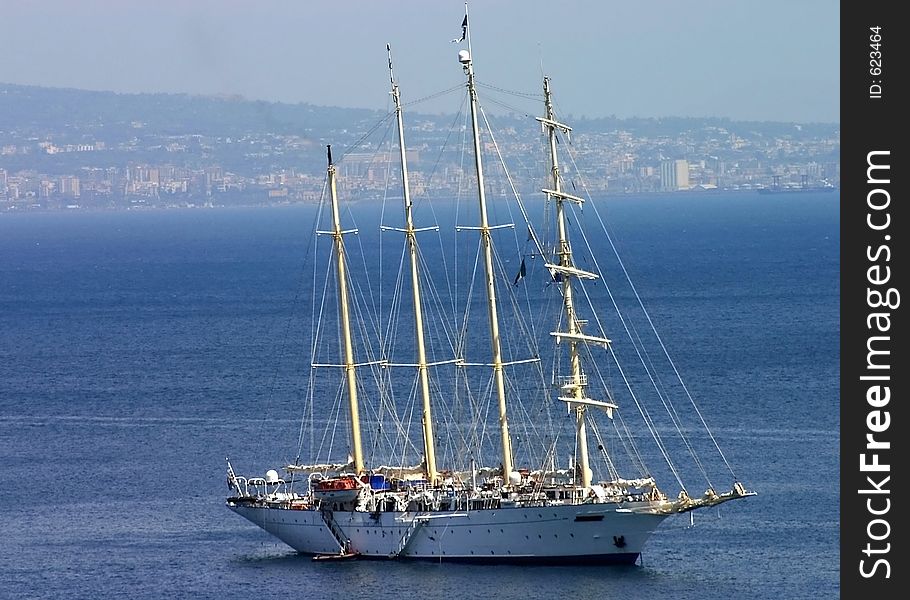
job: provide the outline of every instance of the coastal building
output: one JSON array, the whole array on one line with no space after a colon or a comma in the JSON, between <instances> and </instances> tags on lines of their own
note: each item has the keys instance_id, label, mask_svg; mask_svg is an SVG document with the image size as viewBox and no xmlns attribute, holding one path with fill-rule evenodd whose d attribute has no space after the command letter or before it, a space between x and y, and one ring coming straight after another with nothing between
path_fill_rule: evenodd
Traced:
<instances>
[{"instance_id":1,"label":"coastal building","mask_svg":"<svg viewBox=\"0 0 910 600\"><path fill-rule=\"evenodd\" d=\"M59 179L59 191L63 196L72 197L80 197L80 178L73 176L64 176Z\"/></svg>"},{"instance_id":2,"label":"coastal building","mask_svg":"<svg viewBox=\"0 0 910 600\"><path fill-rule=\"evenodd\" d=\"M689 168L688 161L683 159L665 160L660 163L660 186L662 191L676 191L689 189Z\"/></svg>"}]
</instances>

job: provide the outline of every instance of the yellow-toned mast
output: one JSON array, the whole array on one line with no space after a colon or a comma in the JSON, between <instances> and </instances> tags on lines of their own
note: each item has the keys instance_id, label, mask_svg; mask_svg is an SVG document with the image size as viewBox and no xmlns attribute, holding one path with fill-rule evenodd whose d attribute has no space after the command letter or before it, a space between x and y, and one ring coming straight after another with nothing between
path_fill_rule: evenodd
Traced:
<instances>
[{"instance_id":1,"label":"yellow-toned mast","mask_svg":"<svg viewBox=\"0 0 910 600\"><path fill-rule=\"evenodd\" d=\"M467 76L467 85L469 94L478 198L480 209L480 231L484 262L484 269L486 286L494 384L498 400L502 453L503 483L508 485L513 469L512 450L507 415L507 409L502 356L500 340L499 324L493 262L491 228L488 219L482 163L478 119L477 96L471 55L469 50L462 50L459 54L459 59ZM469 49L470 39L466 10L465 25Z\"/></svg>"},{"instance_id":2,"label":"yellow-toned mast","mask_svg":"<svg viewBox=\"0 0 910 600\"><path fill-rule=\"evenodd\" d=\"M552 101L549 78L544 76L545 119L541 120L547 132L549 144L552 187L551 197L555 199L558 242L557 253L559 260L558 265L566 269L574 269L571 247L568 239L564 204L566 197L562 193L557 151L556 130L562 126L556 121ZM570 382L566 387L570 393L569 397L581 401L584 397L585 380L582 372L578 346L580 342L572 337L581 335L573 301L572 275L564 270L561 274L563 303L566 323L570 363ZM570 409L575 411L577 444L577 462L581 477L581 485L586 488L591 486L592 472L589 463L585 418L586 405L578 403L570 403Z\"/></svg>"},{"instance_id":3,"label":"yellow-toned mast","mask_svg":"<svg viewBox=\"0 0 910 600\"><path fill-rule=\"evenodd\" d=\"M426 353L419 275L416 231L413 221L403 125L403 121L400 91L393 74L390 46L386 45L389 56L389 62L391 89L396 111L399 141L401 173L405 214L405 232L410 260L415 330L417 349L417 363L422 401L422 421L424 441L424 451L427 480L434 486L438 478L436 463L428 368Z\"/></svg>"},{"instance_id":4,"label":"yellow-toned mast","mask_svg":"<svg viewBox=\"0 0 910 600\"><path fill-rule=\"evenodd\" d=\"M332 161L331 146L327 146L328 165L327 170L331 199L333 226L332 234L335 248L339 298L339 304L344 350L344 367L347 382L351 428L351 449L354 471L359 475L365 471L362 447L357 389L356 367L351 333L346 270L346 258L343 237L346 232L341 229L339 208L336 187L336 169Z\"/></svg>"}]
</instances>

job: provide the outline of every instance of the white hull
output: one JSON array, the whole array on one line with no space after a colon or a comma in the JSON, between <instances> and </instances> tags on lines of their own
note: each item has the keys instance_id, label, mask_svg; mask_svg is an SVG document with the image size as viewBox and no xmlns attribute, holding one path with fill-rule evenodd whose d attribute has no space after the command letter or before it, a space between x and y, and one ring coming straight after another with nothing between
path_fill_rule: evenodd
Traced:
<instances>
[{"instance_id":1,"label":"white hull","mask_svg":"<svg viewBox=\"0 0 910 600\"><path fill-rule=\"evenodd\" d=\"M339 511L328 517L350 542L350 550L363 557L486 562L599 563L633 564L650 535L667 515L630 512L634 505L626 502L621 510L617 504L591 504L432 513ZM320 511L258 506L228 504L231 509L301 553L317 555L339 554L341 547Z\"/></svg>"}]
</instances>

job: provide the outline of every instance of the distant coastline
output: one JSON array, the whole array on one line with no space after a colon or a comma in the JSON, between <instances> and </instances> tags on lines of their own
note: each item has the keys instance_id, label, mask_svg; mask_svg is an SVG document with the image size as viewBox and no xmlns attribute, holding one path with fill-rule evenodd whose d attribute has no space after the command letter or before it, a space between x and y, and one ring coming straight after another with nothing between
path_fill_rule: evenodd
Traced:
<instances>
[{"instance_id":1,"label":"distant coastline","mask_svg":"<svg viewBox=\"0 0 910 600\"><path fill-rule=\"evenodd\" d=\"M255 209L269 209L314 206L319 202L298 202L251 203L199 205L194 204L168 205L137 205L122 207L106 207L71 205L46 208L39 206L0 209L0 219L5 215L53 213L58 214L69 214L132 212L187 211ZM708 190L690 190L675 192L652 192L601 193L595 196L596 201L642 201L660 198L672 198L683 202L700 198L720 196L747 197L768 193L758 189L717 189ZM783 196L787 199L797 201L805 197L829 197L838 200L840 189L832 187L821 189L805 189L798 192L775 192L770 195ZM357 205L371 205L383 200L375 197L364 198L345 198L346 203ZM384 201L391 202L401 201L401 197L387 196ZM440 198L436 201L449 202L451 198ZM528 202L528 197L522 196Z\"/></svg>"},{"instance_id":2,"label":"distant coastline","mask_svg":"<svg viewBox=\"0 0 910 600\"><path fill-rule=\"evenodd\" d=\"M0 211L113 209L132 210L148 206L181 207L277 205L318 202L324 185L326 143L338 149L340 192L350 201L368 201L397 188L394 175L387 179L376 157L385 142L376 128L388 115L382 111L249 101L236 98L192 96L181 94L124 94L0 84ZM840 186L840 125L812 123L742 122L721 118L576 118L572 142L578 150L578 171L585 174L584 188L594 196L637 197L641 194L751 190L779 185ZM462 155L451 141L453 116L409 113L407 121L412 192L433 188L439 194L456 195L464 181ZM535 150L526 139L535 139L538 123L524 114L491 115L501 153L514 161L521 192L526 195L540 191L526 166L533 164ZM488 179L493 194L509 192L509 183Z\"/></svg>"}]
</instances>

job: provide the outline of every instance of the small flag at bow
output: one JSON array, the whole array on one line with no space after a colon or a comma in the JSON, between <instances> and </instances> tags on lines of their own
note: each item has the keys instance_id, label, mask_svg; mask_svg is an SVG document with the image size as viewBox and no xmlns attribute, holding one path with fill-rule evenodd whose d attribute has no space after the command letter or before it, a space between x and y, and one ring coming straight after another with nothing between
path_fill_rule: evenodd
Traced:
<instances>
[{"instance_id":1,"label":"small flag at bow","mask_svg":"<svg viewBox=\"0 0 910 600\"><path fill-rule=\"evenodd\" d=\"M453 39L451 43L459 43L464 41L466 37L467 28L468 26L468 22L467 15L465 15L462 25L462 35L460 39Z\"/></svg>"}]
</instances>

